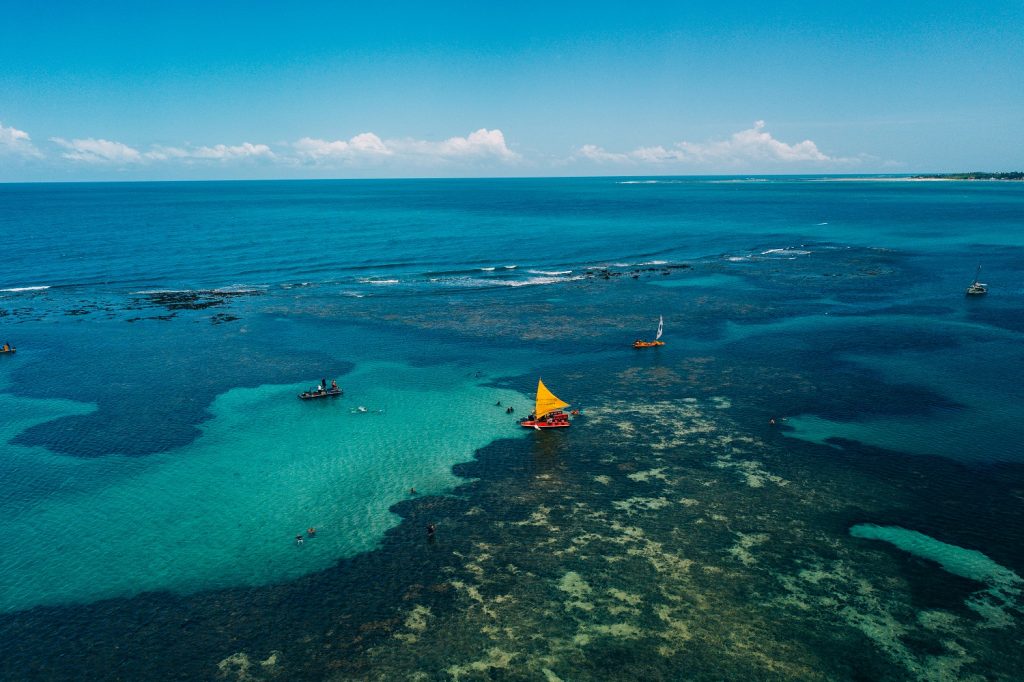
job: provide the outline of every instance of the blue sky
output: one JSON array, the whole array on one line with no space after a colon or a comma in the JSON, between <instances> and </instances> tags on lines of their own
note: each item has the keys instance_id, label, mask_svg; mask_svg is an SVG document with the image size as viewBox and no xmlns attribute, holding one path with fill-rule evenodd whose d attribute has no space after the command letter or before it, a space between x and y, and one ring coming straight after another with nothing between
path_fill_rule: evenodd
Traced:
<instances>
[{"instance_id":1,"label":"blue sky","mask_svg":"<svg viewBox=\"0 0 1024 682\"><path fill-rule=\"evenodd\" d=\"M370 8L318 2L24 2L0 1L0 181L123 179L617 175L736 173L850 173L1020 169L1024 163L1024 2L801 2L753 3L614 2L544 3L393 2Z\"/></svg>"}]
</instances>

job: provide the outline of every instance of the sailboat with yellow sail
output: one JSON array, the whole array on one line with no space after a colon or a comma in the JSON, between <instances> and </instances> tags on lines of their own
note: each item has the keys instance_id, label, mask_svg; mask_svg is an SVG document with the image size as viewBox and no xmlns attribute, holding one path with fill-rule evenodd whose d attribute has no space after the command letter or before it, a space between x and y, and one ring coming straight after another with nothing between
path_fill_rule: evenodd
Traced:
<instances>
[{"instance_id":1,"label":"sailboat with yellow sail","mask_svg":"<svg viewBox=\"0 0 1024 682\"><path fill-rule=\"evenodd\" d=\"M543 381L539 379L535 402L535 408L532 414L519 421L520 425L526 428L542 429L555 428L565 428L570 426L569 415L561 409L570 405L557 397L544 385Z\"/></svg>"}]
</instances>

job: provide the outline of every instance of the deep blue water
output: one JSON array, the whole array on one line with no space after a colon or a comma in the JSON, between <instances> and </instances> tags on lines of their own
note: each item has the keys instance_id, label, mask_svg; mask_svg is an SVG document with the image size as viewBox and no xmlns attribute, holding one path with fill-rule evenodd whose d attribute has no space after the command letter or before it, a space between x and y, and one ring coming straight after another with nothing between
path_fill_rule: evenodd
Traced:
<instances>
[{"instance_id":1,"label":"deep blue water","mask_svg":"<svg viewBox=\"0 0 1024 682\"><path fill-rule=\"evenodd\" d=\"M793 247L807 241L897 249L949 258L933 276L960 281L973 274L973 248L1022 245L1020 187L1012 183L964 183L843 181L818 178L698 179L649 181L602 179L245 182L0 185L0 229L5 235L5 266L0 278L0 289L42 286L70 288L87 296L159 288L330 286L356 294L378 291L366 282L399 279L399 288L430 285L447 289L530 281L527 270L557 271L617 262L672 261L725 254L743 255L757 249ZM986 263L989 279L1007 272L997 263ZM517 278L502 269L516 264ZM1010 277L1003 285L1021 286Z\"/></svg>"},{"instance_id":2,"label":"deep blue water","mask_svg":"<svg viewBox=\"0 0 1024 682\"><path fill-rule=\"evenodd\" d=\"M349 617L373 622L404 598L376 585L376 562L398 561L403 519L433 504L460 483L451 468L495 447L510 459L483 459L474 477L529 488L518 458L528 450L536 481L561 480L554 461L576 462L575 475L601 489L588 466L606 466L610 426L578 427L554 440L519 431L503 407L527 408L539 374L558 395L599 415L613 404L710 404L729 417L730 438L766 438L784 465L827 480L873 462L855 493L873 501L901 480L885 519L869 502L849 520L941 534L942 547L964 545L1022 575L1018 522L980 531L971 520L984 499L993 518L1005 516L1024 455L1024 184L1005 182L917 182L900 179L777 177L153 183L0 185L0 233L5 234L0 282L0 338L19 350L0 358L0 530L16 538L46 526L46 540L0 559L0 638L41 636L21 652L41 651L51 617L69 623L56 651L121 606L182 628L159 595L191 602L184 612L215 612L233 589L285 590L344 561L347 584L380 600ZM325 376L339 379L347 395L328 405L298 403L293 395ZM924 484L958 490L956 506L928 508L916 497ZM652 332L663 314L668 346L638 355L628 342ZM136 655L162 671L182 652L140 643ZM963 295L979 264L991 292L982 299ZM505 500L483 496L466 513L507 512ZM680 440L667 449L685 460L710 445ZM822 507L822 535L852 542ZM322 529L297 552L293 536L312 524ZM222 641L210 650L213 664L240 649ZM284 628L297 642L305 636L302 616ZM535 537L503 538L529 554ZM437 566L414 566L401 559L420 582ZM552 488L532 504L546 508L561 492ZM103 666L77 651L65 661ZM306 603L313 620L334 616ZM323 668L294 673L318 680ZM59 663L41 678L64 676Z\"/></svg>"}]
</instances>

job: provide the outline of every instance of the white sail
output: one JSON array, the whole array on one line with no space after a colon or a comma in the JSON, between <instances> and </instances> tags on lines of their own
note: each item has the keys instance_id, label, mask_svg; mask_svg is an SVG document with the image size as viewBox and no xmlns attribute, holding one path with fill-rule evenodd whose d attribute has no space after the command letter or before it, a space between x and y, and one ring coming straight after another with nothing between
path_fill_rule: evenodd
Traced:
<instances>
[{"instance_id":1,"label":"white sail","mask_svg":"<svg viewBox=\"0 0 1024 682\"><path fill-rule=\"evenodd\" d=\"M656 340L660 340L663 333L663 316L659 316L659 323L657 331Z\"/></svg>"}]
</instances>

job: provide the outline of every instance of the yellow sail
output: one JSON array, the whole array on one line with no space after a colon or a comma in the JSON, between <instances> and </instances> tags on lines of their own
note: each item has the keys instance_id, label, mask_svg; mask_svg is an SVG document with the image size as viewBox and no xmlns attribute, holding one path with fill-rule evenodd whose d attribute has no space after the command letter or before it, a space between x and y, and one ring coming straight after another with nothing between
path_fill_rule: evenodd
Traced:
<instances>
[{"instance_id":1,"label":"yellow sail","mask_svg":"<svg viewBox=\"0 0 1024 682\"><path fill-rule=\"evenodd\" d=\"M547 388L539 378L536 399L534 415L538 419L551 412L561 408L567 407L568 403L563 402L547 389Z\"/></svg>"}]
</instances>

